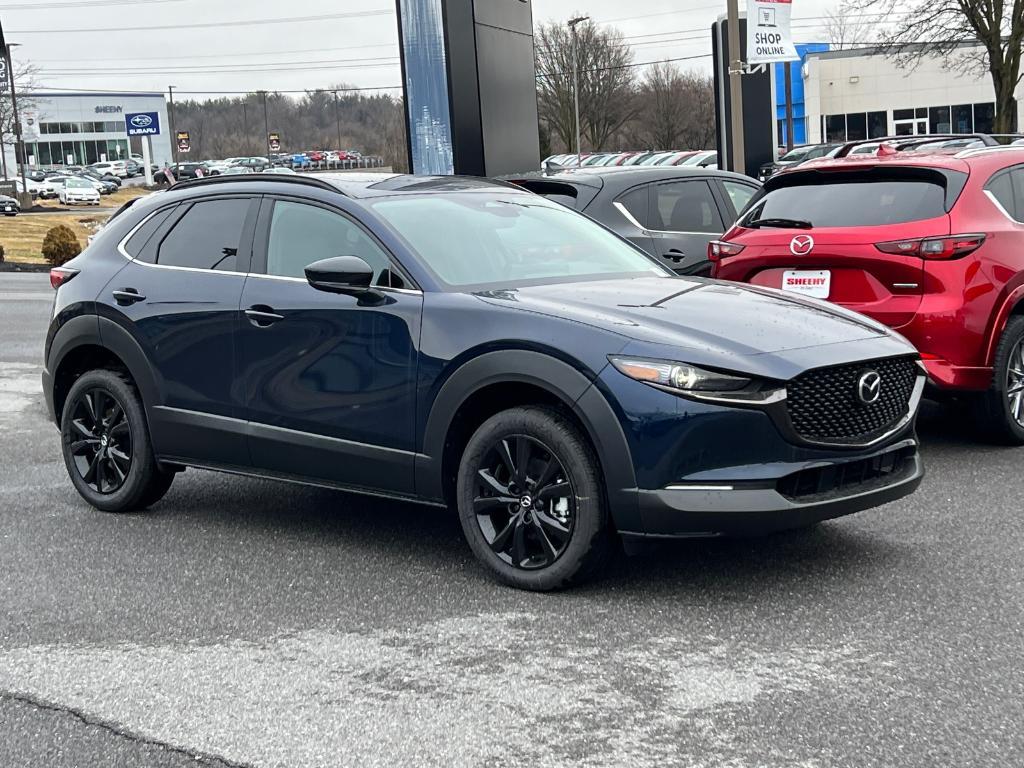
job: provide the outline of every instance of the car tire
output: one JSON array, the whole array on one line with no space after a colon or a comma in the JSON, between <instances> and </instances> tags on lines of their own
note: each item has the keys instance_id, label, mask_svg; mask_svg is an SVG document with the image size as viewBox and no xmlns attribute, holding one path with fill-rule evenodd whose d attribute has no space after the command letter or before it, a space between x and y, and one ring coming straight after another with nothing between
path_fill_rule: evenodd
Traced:
<instances>
[{"instance_id":1,"label":"car tire","mask_svg":"<svg viewBox=\"0 0 1024 768\"><path fill-rule=\"evenodd\" d=\"M986 437L1001 444L1024 445L1024 316L1013 316L1009 320L999 340L995 354L992 381L988 390L977 397L975 401L976 420Z\"/></svg>"},{"instance_id":2,"label":"car tire","mask_svg":"<svg viewBox=\"0 0 1024 768\"><path fill-rule=\"evenodd\" d=\"M483 423L470 438L461 458L457 482L457 506L462 529L474 554L499 582L525 590L546 591L561 589L595 576L608 557L610 536L602 473L592 448L576 426L553 408L517 407L496 414Z\"/></svg>"},{"instance_id":3,"label":"car tire","mask_svg":"<svg viewBox=\"0 0 1024 768\"><path fill-rule=\"evenodd\" d=\"M141 398L129 378L115 370L99 369L85 373L75 381L67 395L61 418L62 451L69 476L78 493L95 508L108 512L127 512L143 510L160 500L170 487L175 474L161 469L154 456Z\"/></svg>"}]
</instances>

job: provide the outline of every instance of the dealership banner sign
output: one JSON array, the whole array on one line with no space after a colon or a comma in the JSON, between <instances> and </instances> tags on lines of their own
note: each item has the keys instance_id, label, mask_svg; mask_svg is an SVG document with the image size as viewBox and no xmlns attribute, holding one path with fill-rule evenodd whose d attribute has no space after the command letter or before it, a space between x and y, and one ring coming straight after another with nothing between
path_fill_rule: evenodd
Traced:
<instances>
[{"instance_id":1,"label":"dealership banner sign","mask_svg":"<svg viewBox=\"0 0 1024 768\"><path fill-rule=\"evenodd\" d=\"M178 131L176 134L176 142L178 153L190 153L190 134L186 131Z\"/></svg>"},{"instance_id":2,"label":"dealership banner sign","mask_svg":"<svg viewBox=\"0 0 1024 768\"><path fill-rule=\"evenodd\" d=\"M32 109L23 109L20 116L22 125L22 137L24 142L38 142L40 139L39 118L39 114L38 110Z\"/></svg>"},{"instance_id":3,"label":"dealership banner sign","mask_svg":"<svg viewBox=\"0 0 1024 768\"><path fill-rule=\"evenodd\" d=\"M747 11L747 36L746 63L750 65L799 60L791 35L791 18L792 0L748 0Z\"/></svg>"},{"instance_id":4,"label":"dealership banner sign","mask_svg":"<svg viewBox=\"0 0 1024 768\"><path fill-rule=\"evenodd\" d=\"M158 135L160 132L159 113L155 112L146 112L144 113L125 113L125 120L126 130L128 136Z\"/></svg>"},{"instance_id":5,"label":"dealership banner sign","mask_svg":"<svg viewBox=\"0 0 1024 768\"><path fill-rule=\"evenodd\" d=\"M273 132L268 134L268 147L271 152L276 152L280 151L281 145L280 137L279 133Z\"/></svg>"}]
</instances>

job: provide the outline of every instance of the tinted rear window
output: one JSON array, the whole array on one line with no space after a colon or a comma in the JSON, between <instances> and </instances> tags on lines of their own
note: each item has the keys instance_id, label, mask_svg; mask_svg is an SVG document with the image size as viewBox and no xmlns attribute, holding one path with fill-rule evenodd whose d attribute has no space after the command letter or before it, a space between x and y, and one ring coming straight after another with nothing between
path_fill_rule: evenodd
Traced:
<instances>
[{"instance_id":1,"label":"tinted rear window","mask_svg":"<svg viewBox=\"0 0 1024 768\"><path fill-rule=\"evenodd\" d=\"M539 179L522 179L511 182L548 199L576 210L581 210L587 206L597 194L597 189L565 182Z\"/></svg>"},{"instance_id":2,"label":"tinted rear window","mask_svg":"<svg viewBox=\"0 0 1024 768\"><path fill-rule=\"evenodd\" d=\"M945 214L946 190L940 183L923 180L851 180L788 186L773 189L752 205L740 223L760 218L783 218L809 221L816 227L847 227L889 225L940 217Z\"/></svg>"}]
</instances>

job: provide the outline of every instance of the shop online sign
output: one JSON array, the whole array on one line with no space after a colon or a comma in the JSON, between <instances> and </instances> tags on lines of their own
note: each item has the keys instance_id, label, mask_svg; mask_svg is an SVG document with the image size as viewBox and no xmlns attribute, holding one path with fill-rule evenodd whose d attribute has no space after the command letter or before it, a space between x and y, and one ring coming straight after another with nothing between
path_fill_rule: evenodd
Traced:
<instances>
[{"instance_id":1,"label":"shop online sign","mask_svg":"<svg viewBox=\"0 0 1024 768\"><path fill-rule=\"evenodd\" d=\"M750 65L799 60L791 35L791 18L792 0L748 0L747 11L747 50L746 63Z\"/></svg>"},{"instance_id":2,"label":"shop online sign","mask_svg":"<svg viewBox=\"0 0 1024 768\"><path fill-rule=\"evenodd\" d=\"M128 136L143 136L156 135L160 134L159 114L155 112L148 112L144 113L129 113L125 114L125 123Z\"/></svg>"}]
</instances>

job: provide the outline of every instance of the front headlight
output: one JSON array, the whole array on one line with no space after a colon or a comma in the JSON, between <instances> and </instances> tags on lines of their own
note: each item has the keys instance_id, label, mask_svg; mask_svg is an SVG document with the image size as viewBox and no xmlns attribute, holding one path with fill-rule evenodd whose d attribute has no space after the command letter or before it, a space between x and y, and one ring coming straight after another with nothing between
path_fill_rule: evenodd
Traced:
<instances>
[{"instance_id":1,"label":"front headlight","mask_svg":"<svg viewBox=\"0 0 1024 768\"><path fill-rule=\"evenodd\" d=\"M709 370L685 363L618 356L609 356L610 363L621 373L635 380L666 391L700 400L737 405L764 405L781 401L786 397L785 387L779 383L760 380L745 376Z\"/></svg>"},{"instance_id":2,"label":"front headlight","mask_svg":"<svg viewBox=\"0 0 1024 768\"><path fill-rule=\"evenodd\" d=\"M714 392L731 391L742 389L751 383L751 379L711 371L682 363L618 357L610 357L610 361L615 368L625 375L642 382L656 384L686 391L710 391Z\"/></svg>"}]
</instances>

